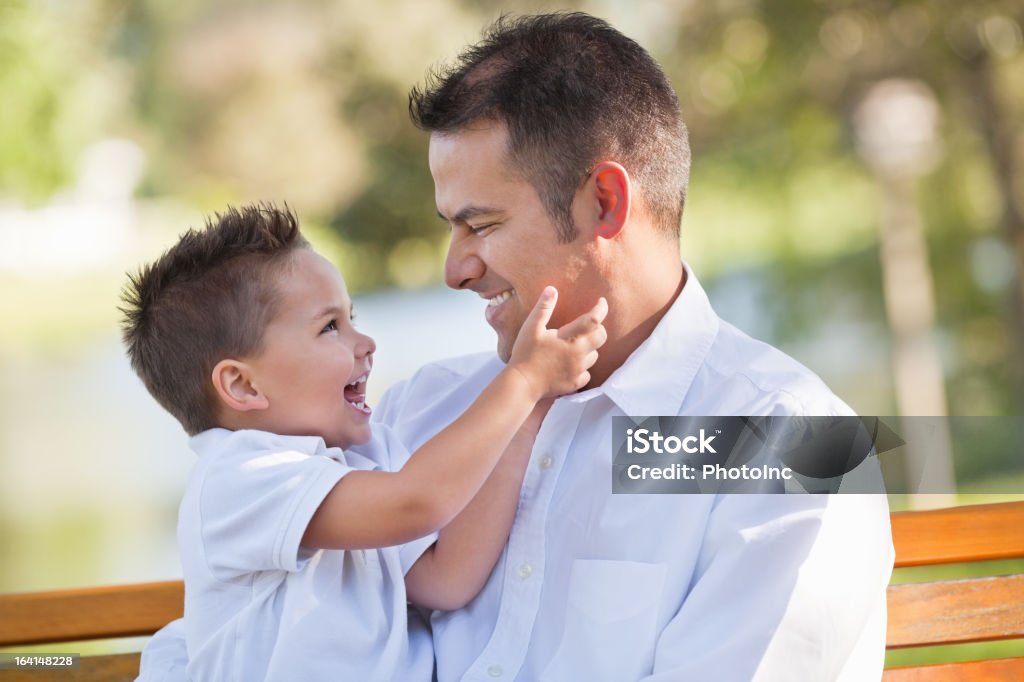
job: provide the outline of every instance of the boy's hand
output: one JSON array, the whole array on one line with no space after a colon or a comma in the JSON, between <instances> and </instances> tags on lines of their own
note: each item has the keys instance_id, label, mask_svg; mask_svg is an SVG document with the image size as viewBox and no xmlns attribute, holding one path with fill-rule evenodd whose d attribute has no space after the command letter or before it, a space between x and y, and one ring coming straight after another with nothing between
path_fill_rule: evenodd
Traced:
<instances>
[{"instance_id":1,"label":"boy's hand","mask_svg":"<svg viewBox=\"0 0 1024 682\"><path fill-rule=\"evenodd\" d=\"M514 345L508 367L519 372L526 380L539 399L572 393L586 385L590 380L589 368L597 361L597 351L607 339L607 333L602 323L608 311L607 301L602 297L592 309L557 330L547 329L547 324L557 303L557 290L549 285L544 290L534 308L523 324Z\"/></svg>"}]
</instances>

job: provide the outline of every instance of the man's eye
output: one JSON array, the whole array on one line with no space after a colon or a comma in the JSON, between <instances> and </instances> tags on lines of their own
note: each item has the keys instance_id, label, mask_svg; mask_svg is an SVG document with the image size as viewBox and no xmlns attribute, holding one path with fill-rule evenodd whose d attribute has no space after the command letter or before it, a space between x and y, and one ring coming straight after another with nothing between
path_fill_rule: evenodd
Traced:
<instances>
[{"instance_id":1,"label":"man's eye","mask_svg":"<svg viewBox=\"0 0 1024 682\"><path fill-rule=\"evenodd\" d=\"M484 231L496 225L496 223L490 223L486 224L477 226L469 226L469 231L473 234L479 234Z\"/></svg>"},{"instance_id":2,"label":"man's eye","mask_svg":"<svg viewBox=\"0 0 1024 682\"><path fill-rule=\"evenodd\" d=\"M326 324L321 333L327 333L325 332L335 331L338 329L337 325L337 321L332 319L331 321Z\"/></svg>"}]
</instances>

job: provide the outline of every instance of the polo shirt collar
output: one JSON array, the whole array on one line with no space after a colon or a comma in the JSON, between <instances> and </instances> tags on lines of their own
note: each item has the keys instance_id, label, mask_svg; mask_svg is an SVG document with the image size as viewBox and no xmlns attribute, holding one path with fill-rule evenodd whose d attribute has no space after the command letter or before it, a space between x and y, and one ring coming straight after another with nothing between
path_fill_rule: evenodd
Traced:
<instances>
[{"instance_id":1,"label":"polo shirt collar","mask_svg":"<svg viewBox=\"0 0 1024 682\"><path fill-rule=\"evenodd\" d=\"M189 439L190 448L200 456L210 452L217 452L226 447L251 447L254 440L262 447L269 447L275 449L296 451L311 456L319 454L327 449L324 440L318 436L307 436L285 435L254 429L232 430L216 427L199 433Z\"/></svg>"},{"instance_id":2,"label":"polo shirt collar","mask_svg":"<svg viewBox=\"0 0 1024 682\"><path fill-rule=\"evenodd\" d=\"M719 319L712 308L705 292L691 268L683 261L686 278L685 286L652 333L596 391L605 393L628 416L645 416L677 414L698 370L705 360L718 333Z\"/></svg>"}]
</instances>

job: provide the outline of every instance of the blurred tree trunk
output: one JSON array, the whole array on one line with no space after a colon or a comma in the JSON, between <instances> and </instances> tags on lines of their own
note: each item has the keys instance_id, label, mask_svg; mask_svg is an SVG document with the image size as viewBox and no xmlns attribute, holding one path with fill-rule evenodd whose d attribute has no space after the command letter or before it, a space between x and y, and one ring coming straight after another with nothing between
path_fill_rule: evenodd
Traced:
<instances>
[{"instance_id":1,"label":"blurred tree trunk","mask_svg":"<svg viewBox=\"0 0 1024 682\"><path fill-rule=\"evenodd\" d=\"M1000 202L1000 218L1001 228L1015 256L1016 267L1013 297L1011 332L1015 348L1024 348L1024 218L1018 196L1018 167L1013 129L1004 112L994 81L991 57L987 50L979 48L967 62L965 73L966 88L971 95L976 111L976 120L987 146ZM1018 353L1010 353L1018 405L1024 404L1024 356Z\"/></svg>"},{"instance_id":2,"label":"blurred tree trunk","mask_svg":"<svg viewBox=\"0 0 1024 682\"><path fill-rule=\"evenodd\" d=\"M954 505L955 478L951 437L946 423L939 425L912 418L917 416L944 417L949 414L942 363L935 341L935 293L917 187L918 179L934 167L941 155L938 135L939 109L932 90L922 82L891 78L872 85L854 113L853 121L858 137L858 150L874 172L881 192L880 255L885 306L892 337L894 381L898 410L903 419L901 426L906 444L908 470L912 507L942 507Z\"/></svg>"},{"instance_id":3,"label":"blurred tree trunk","mask_svg":"<svg viewBox=\"0 0 1024 682\"><path fill-rule=\"evenodd\" d=\"M913 508L937 508L955 505L955 479L951 436L947 428L934 428L934 424L913 417L918 416L944 417L949 413L941 360L934 339L935 298L932 272L928 260L923 221L920 214L915 178L911 174L879 174L882 192L881 239L881 260L886 309L893 338L893 364L895 389L900 414L911 418L901 420L902 435L906 441L911 485L917 484L922 493L911 494L910 503Z\"/></svg>"}]
</instances>

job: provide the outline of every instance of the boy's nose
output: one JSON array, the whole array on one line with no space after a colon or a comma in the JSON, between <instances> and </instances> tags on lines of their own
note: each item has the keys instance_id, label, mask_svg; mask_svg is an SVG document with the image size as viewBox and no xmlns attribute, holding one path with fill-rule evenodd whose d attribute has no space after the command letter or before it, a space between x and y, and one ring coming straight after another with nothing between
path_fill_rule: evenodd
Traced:
<instances>
[{"instance_id":1,"label":"boy's nose","mask_svg":"<svg viewBox=\"0 0 1024 682\"><path fill-rule=\"evenodd\" d=\"M376 345L374 339L367 335L359 333L358 336L355 352L355 357L362 358L371 355L376 351Z\"/></svg>"}]
</instances>

